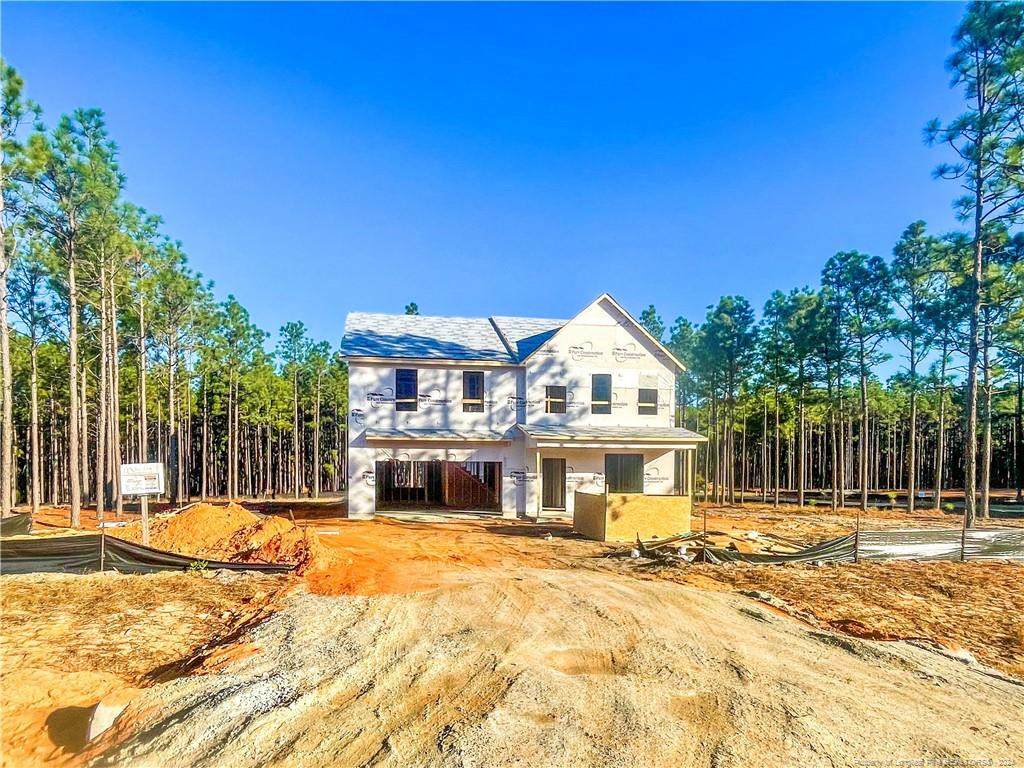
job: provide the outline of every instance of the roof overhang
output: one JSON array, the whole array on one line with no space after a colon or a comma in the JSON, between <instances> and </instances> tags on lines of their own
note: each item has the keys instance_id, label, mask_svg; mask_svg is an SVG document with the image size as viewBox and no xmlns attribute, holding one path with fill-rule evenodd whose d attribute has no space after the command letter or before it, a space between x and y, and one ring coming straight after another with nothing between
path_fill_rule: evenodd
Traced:
<instances>
[{"instance_id":1,"label":"roof overhang","mask_svg":"<svg viewBox=\"0 0 1024 768\"><path fill-rule=\"evenodd\" d=\"M507 434L495 431L473 430L413 429L394 429L366 428L364 435L365 441L369 444L420 443L445 444L449 445L456 444L460 445L471 444L511 445L513 439Z\"/></svg>"},{"instance_id":2,"label":"roof overhang","mask_svg":"<svg viewBox=\"0 0 1024 768\"><path fill-rule=\"evenodd\" d=\"M412 365L423 367L435 366L449 368L454 366L463 367L495 367L512 368L521 367L518 363L507 361L464 359L400 357L390 357L359 355L348 355L343 354L342 358L349 364L380 364L393 366Z\"/></svg>"},{"instance_id":3,"label":"roof overhang","mask_svg":"<svg viewBox=\"0 0 1024 768\"><path fill-rule=\"evenodd\" d=\"M620 427L612 428L539 425L525 425L519 424L518 428L524 435L535 441L538 448L622 448L645 449L694 449L697 445L707 442L706 436L681 428L668 428Z\"/></svg>"}]
</instances>

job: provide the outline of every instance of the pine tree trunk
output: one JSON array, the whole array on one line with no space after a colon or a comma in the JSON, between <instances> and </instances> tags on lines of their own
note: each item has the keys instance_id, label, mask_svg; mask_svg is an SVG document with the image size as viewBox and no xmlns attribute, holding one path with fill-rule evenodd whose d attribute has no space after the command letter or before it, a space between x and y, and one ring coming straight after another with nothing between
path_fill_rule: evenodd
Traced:
<instances>
[{"instance_id":1,"label":"pine tree trunk","mask_svg":"<svg viewBox=\"0 0 1024 768\"><path fill-rule=\"evenodd\" d=\"M100 275L100 320L99 353L99 370L97 384L96 433L95 466L95 496L97 521L103 521L105 513L105 482L107 468L106 464L107 416L107 347L106 343L108 318L105 292L106 284L106 264L101 262Z\"/></svg>"},{"instance_id":2,"label":"pine tree trunk","mask_svg":"<svg viewBox=\"0 0 1024 768\"><path fill-rule=\"evenodd\" d=\"M745 502L745 492L747 485L747 480L748 476L747 471L747 418L744 417L742 426L741 449L740 497L740 503L742 506Z\"/></svg>"},{"instance_id":3,"label":"pine tree trunk","mask_svg":"<svg viewBox=\"0 0 1024 768\"><path fill-rule=\"evenodd\" d=\"M138 433L140 462L145 463L149 462L147 423L147 363L145 309L144 295L140 283L138 302L138 311L139 321L137 343L139 358L139 412ZM142 260L140 254L137 264L137 276L141 282L142 273Z\"/></svg>"},{"instance_id":4,"label":"pine tree trunk","mask_svg":"<svg viewBox=\"0 0 1024 768\"><path fill-rule=\"evenodd\" d=\"M860 444L859 457L860 511L866 511L868 503L868 484L867 439L866 432L869 420L868 403L868 374L866 364L866 355L862 342L861 350L860 402L861 406Z\"/></svg>"},{"instance_id":5,"label":"pine tree trunk","mask_svg":"<svg viewBox=\"0 0 1024 768\"><path fill-rule=\"evenodd\" d=\"M1017 360L1017 381L1016 404L1014 426L1014 472L1016 492L1016 499L1018 503L1024 501L1024 464L1024 354Z\"/></svg>"},{"instance_id":6,"label":"pine tree trunk","mask_svg":"<svg viewBox=\"0 0 1024 768\"><path fill-rule=\"evenodd\" d=\"M762 441L761 466L762 504L766 504L768 496L768 443L767 439L768 419L768 408L767 399L762 396L763 408Z\"/></svg>"},{"instance_id":7,"label":"pine tree trunk","mask_svg":"<svg viewBox=\"0 0 1024 768\"><path fill-rule=\"evenodd\" d=\"M201 488L200 495L201 499L206 500L208 496L209 436L209 422L208 403L207 380L205 371L202 378L203 401L202 445L201 448L202 455L201 464Z\"/></svg>"},{"instance_id":8,"label":"pine tree trunk","mask_svg":"<svg viewBox=\"0 0 1024 768\"><path fill-rule=\"evenodd\" d=\"M805 398L803 380L803 363L801 360L799 374L801 382L799 391L798 420L798 428L799 444L797 450L797 489L798 505L801 509L805 503L806 471L806 441Z\"/></svg>"},{"instance_id":9,"label":"pine tree trunk","mask_svg":"<svg viewBox=\"0 0 1024 768\"><path fill-rule=\"evenodd\" d=\"M299 426L298 403L298 391L297 370L293 374L293 428L292 433L293 441L292 450L293 448L294 494L296 499L300 498L301 492L301 486L299 462Z\"/></svg>"},{"instance_id":10,"label":"pine tree trunk","mask_svg":"<svg viewBox=\"0 0 1024 768\"><path fill-rule=\"evenodd\" d=\"M966 405L964 459L964 483L965 501L964 526L970 528L974 526L976 515L978 432L978 377L980 337L979 327L982 302L982 282L984 262L983 249L983 191L983 169L979 161L974 170L975 199L974 248L971 278L969 284L971 299L971 310L969 319Z\"/></svg>"},{"instance_id":11,"label":"pine tree trunk","mask_svg":"<svg viewBox=\"0 0 1024 768\"><path fill-rule=\"evenodd\" d=\"M233 485L231 497L237 499L239 492L239 479L238 475L239 465L239 382L236 374L234 385L234 394L232 412L232 417L233 423L232 427L233 439L232 446L233 454L231 463L232 465L232 477Z\"/></svg>"},{"instance_id":12,"label":"pine tree trunk","mask_svg":"<svg viewBox=\"0 0 1024 768\"><path fill-rule=\"evenodd\" d=\"M979 512L981 517L987 519L989 515L991 478L992 472L992 384L990 355L991 339L991 324L987 319L985 325L983 350L984 392L984 415L982 457L982 464L980 474L981 503Z\"/></svg>"},{"instance_id":13,"label":"pine tree trunk","mask_svg":"<svg viewBox=\"0 0 1024 768\"><path fill-rule=\"evenodd\" d=\"M781 477L780 470L781 448L780 415L780 392L778 387L776 386L774 394L774 445L773 468L774 481L773 498L773 507L778 508L780 501L780 493Z\"/></svg>"},{"instance_id":14,"label":"pine tree trunk","mask_svg":"<svg viewBox=\"0 0 1024 768\"><path fill-rule=\"evenodd\" d=\"M68 272L68 304L69 334L68 341L70 405L68 450L69 454L70 512L70 526L78 529L81 525L82 481L81 477L82 465L81 448L84 443L79 431L80 407L78 390L79 380L78 349L78 297L76 277L76 259L73 237L67 242Z\"/></svg>"},{"instance_id":15,"label":"pine tree trunk","mask_svg":"<svg viewBox=\"0 0 1024 768\"><path fill-rule=\"evenodd\" d=\"M112 424L111 429L111 454L112 468L111 473L112 493L114 498L115 516L119 519L123 513L123 500L120 487L120 478L119 467L123 458L122 451L122 441L120 417L121 410L120 385L119 341L117 332L118 312L116 296L116 285L112 275L110 289L110 331L112 400L110 414Z\"/></svg>"},{"instance_id":16,"label":"pine tree trunk","mask_svg":"<svg viewBox=\"0 0 1024 768\"><path fill-rule=\"evenodd\" d=\"M839 502L838 495L839 471L839 461L838 444L836 430L836 413L830 409L829 417L831 434L830 438L831 458L831 508L834 514L837 510ZM831 390L831 381L828 386Z\"/></svg>"},{"instance_id":17,"label":"pine tree trunk","mask_svg":"<svg viewBox=\"0 0 1024 768\"><path fill-rule=\"evenodd\" d=\"M13 483L14 471L13 427L13 379L10 344L10 332L8 312L8 273L13 257L13 243L10 255L7 249L7 232L0 228L0 296L0 370L2 370L2 423L0 423L0 445L0 513L0 517L6 517L12 514Z\"/></svg>"},{"instance_id":18,"label":"pine tree trunk","mask_svg":"<svg viewBox=\"0 0 1024 768\"><path fill-rule=\"evenodd\" d=\"M314 498L319 498L321 481L320 474L320 430L321 408L321 375L318 371L316 387L313 441L313 492Z\"/></svg>"},{"instance_id":19,"label":"pine tree trunk","mask_svg":"<svg viewBox=\"0 0 1024 768\"><path fill-rule=\"evenodd\" d=\"M33 330L33 337L30 348L31 362L30 394L31 402L31 421L30 425L31 437L31 504L33 520L39 512L41 491L40 482L41 459L39 425L38 392L38 347Z\"/></svg>"},{"instance_id":20,"label":"pine tree trunk","mask_svg":"<svg viewBox=\"0 0 1024 768\"><path fill-rule=\"evenodd\" d=\"M168 453L168 472L170 476L168 484L171 505L175 505L179 502L180 492L179 438L175 391L176 357L176 344L173 335L168 340Z\"/></svg>"}]
</instances>

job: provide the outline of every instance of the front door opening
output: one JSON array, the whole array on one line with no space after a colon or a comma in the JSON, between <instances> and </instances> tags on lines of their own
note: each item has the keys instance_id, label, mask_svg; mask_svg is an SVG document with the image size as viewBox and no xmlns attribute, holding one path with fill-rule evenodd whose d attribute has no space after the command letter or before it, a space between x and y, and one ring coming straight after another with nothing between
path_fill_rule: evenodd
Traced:
<instances>
[{"instance_id":1,"label":"front door opening","mask_svg":"<svg viewBox=\"0 0 1024 768\"><path fill-rule=\"evenodd\" d=\"M439 507L455 510L501 510L501 462L410 461L385 460L375 462L375 492L377 509L382 511L402 509Z\"/></svg>"},{"instance_id":2,"label":"front door opening","mask_svg":"<svg viewBox=\"0 0 1024 768\"><path fill-rule=\"evenodd\" d=\"M559 510L566 510L566 462L564 458L543 458L542 469L542 507L546 509Z\"/></svg>"}]
</instances>

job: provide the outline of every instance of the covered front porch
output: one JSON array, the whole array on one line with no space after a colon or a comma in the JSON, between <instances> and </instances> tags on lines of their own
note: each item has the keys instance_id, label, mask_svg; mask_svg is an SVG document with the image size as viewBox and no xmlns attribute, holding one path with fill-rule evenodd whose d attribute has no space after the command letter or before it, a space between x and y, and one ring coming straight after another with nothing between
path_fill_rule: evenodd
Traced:
<instances>
[{"instance_id":1,"label":"covered front porch","mask_svg":"<svg viewBox=\"0 0 1024 768\"><path fill-rule=\"evenodd\" d=\"M650 520L672 517L688 522L694 484L695 448L706 439L691 431L679 428L635 427L577 427L558 425L518 425L526 439L526 451L536 473L537 482L528 507L528 516L538 518L592 516L598 498L609 522L601 525L602 536L614 534L621 525L628 525L640 512ZM597 527L584 525L580 532L593 538Z\"/></svg>"}]
</instances>

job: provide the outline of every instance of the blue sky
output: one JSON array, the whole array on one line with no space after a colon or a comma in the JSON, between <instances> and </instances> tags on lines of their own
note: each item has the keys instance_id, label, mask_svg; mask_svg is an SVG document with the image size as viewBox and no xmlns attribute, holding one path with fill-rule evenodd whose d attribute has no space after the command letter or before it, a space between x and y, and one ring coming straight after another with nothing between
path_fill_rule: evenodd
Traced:
<instances>
[{"instance_id":1,"label":"blue sky","mask_svg":"<svg viewBox=\"0 0 1024 768\"><path fill-rule=\"evenodd\" d=\"M396 311L414 299L424 313L455 315L515 314L568 317L605 289L636 313L653 302L668 322L679 314L696 321L721 294L744 294L759 308L772 290L816 283L823 262L837 250L858 249L887 256L905 225L920 217L939 233L953 228L953 185L930 177L943 152L922 144L922 127L931 116L950 117L961 108L943 65L962 4L620 4L5 3L2 21L2 54L21 71L47 122L80 105L104 108L128 178L128 198L165 218L167 232L182 241L194 267L215 282L218 296L234 293L263 328L273 331L288 320L302 319L316 337L338 343L348 310Z\"/></svg>"}]
</instances>

